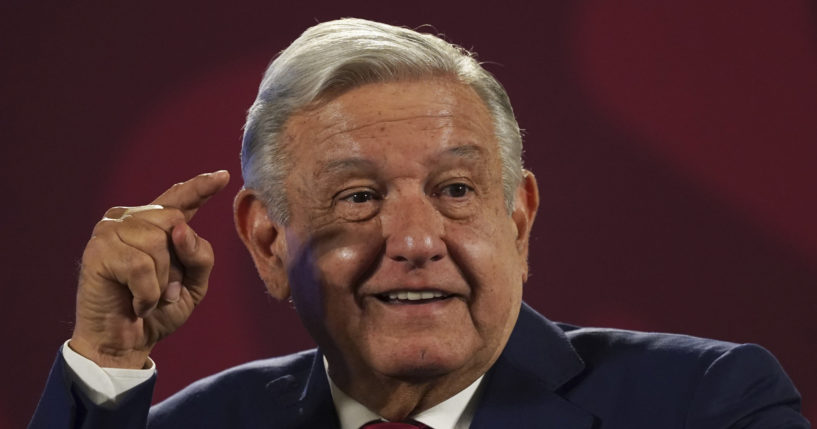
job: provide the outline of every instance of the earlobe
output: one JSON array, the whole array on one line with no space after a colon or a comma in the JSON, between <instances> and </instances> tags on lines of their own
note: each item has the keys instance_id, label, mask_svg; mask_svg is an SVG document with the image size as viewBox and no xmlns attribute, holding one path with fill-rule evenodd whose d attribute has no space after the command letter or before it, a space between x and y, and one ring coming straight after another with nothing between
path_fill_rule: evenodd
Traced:
<instances>
[{"instance_id":1,"label":"earlobe","mask_svg":"<svg viewBox=\"0 0 817 429\"><path fill-rule=\"evenodd\" d=\"M528 275L528 263L527 265L530 232L532 227L539 204L539 197L538 188L535 177L532 172L524 169L523 178L516 191L512 216L517 232L516 244L523 264L522 280L526 282Z\"/></svg>"},{"instance_id":2,"label":"earlobe","mask_svg":"<svg viewBox=\"0 0 817 429\"><path fill-rule=\"evenodd\" d=\"M279 300L287 299L290 295L290 291L286 267L287 252L285 234L282 226L270 219L265 205L254 190L242 188L236 196L234 202L234 219L237 233L248 250L254 262L259 275L264 282L270 295Z\"/></svg>"}]
</instances>

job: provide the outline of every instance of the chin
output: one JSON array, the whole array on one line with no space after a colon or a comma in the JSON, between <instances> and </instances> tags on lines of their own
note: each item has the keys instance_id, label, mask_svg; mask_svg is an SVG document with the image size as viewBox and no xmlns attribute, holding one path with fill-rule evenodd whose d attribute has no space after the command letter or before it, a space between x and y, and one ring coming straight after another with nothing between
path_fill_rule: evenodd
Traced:
<instances>
[{"instance_id":1,"label":"chin","mask_svg":"<svg viewBox=\"0 0 817 429\"><path fill-rule=\"evenodd\" d=\"M388 377L408 382L419 382L442 377L455 371L457 366L426 362L412 361L414 362L392 362L383 366L381 373Z\"/></svg>"},{"instance_id":2,"label":"chin","mask_svg":"<svg viewBox=\"0 0 817 429\"><path fill-rule=\"evenodd\" d=\"M460 371L469 366L473 365L479 360L477 351L466 348L445 346L437 344L433 346L426 344L407 341L398 348L386 353L377 353L372 357L373 367L386 376L407 381L418 381L436 378Z\"/></svg>"}]
</instances>

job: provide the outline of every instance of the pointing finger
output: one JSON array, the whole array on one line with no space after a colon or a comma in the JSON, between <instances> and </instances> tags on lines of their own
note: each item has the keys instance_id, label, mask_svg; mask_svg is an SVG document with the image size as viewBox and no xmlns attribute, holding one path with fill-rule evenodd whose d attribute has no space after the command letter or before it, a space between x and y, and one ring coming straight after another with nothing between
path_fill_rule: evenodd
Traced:
<instances>
[{"instance_id":1,"label":"pointing finger","mask_svg":"<svg viewBox=\"0 0 817 429\"><path fill-rule=\"evenodd\" d=\"M141 212L153 210L160 210L164 208L163 206L156 204L149 204L149 205L130 207L125 207L121 206L113 207L106 211L103 217L104 220L121 220L128 216Z\"/></svg>"},{"instance_id":2,"label":"pointing finger","mask_svg":"<svg viewBox=\"0 0 817 429\"><path fill-rule=\"evenodd\" d=\"M200 174L184 182L175 184L152 202L151 204L178 208L183 212L187 221L189 221L200 207L216 193L225 187L229 180L229 173L225 170L221 170L211 173Z\"/></svg>"}]
</instances>

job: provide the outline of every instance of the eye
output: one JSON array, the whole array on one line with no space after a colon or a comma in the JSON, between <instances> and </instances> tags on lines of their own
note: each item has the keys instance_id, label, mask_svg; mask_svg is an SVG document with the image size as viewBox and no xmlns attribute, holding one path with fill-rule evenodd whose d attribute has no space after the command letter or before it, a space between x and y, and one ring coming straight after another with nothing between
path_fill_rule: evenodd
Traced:
<instances>
[{"instance_id":1,"label":"eye","mask_svg":"<svg viewBox=\"0 0 817 429\"><path fill-rule=\"evenodd\" d=\"M369 188L353 188L341 193L337 196L337 203L335 206L335 211L338 216L349 221L362 221L370 218L378 212L383 196L378 192Z\"/></svg>"},{"instance_id":2,"label":"eye","mask_svg":"<svg viewBox=\"0 0 817 429\"><path fill-rule=\"evenodd\" d=\"M463 183L454 183L445 186L441 190L440 194L449 197L459 199L463 198L467 196L469 192L473 192L473 188Z\"/></svg>"},{"instance_id":3,"label":"eye","mask_svg":"<svg viewBox=\"0 0 817 429\"><path fill-rule=\"evenodd\" d=\"M443 182L432 195L439 211L446 216L453 219L466 219L473 215L479 206L478 194L474 187L470 185L470 181L464 178L453 180L463 180L461 181L455 181Z\"/></svg>"},{"instance_id":4,"label":"eye","mask_svg":"<svg viewBox=\"0 0 817 429\"><path fill-rule=\"evenodd\" d=\"M359 191L348 195L341 199L345 201L359 204L368 202L374 200L378 199L375 194L369 191Z\"/></svg>"}]
</instances>

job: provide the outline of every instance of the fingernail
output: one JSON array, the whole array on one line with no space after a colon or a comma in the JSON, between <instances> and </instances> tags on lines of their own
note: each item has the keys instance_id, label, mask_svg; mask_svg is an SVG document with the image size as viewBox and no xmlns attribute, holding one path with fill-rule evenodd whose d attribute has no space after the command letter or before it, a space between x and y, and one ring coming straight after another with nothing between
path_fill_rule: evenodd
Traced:
<instances>
[{"instance_id":1,"label":"fingernail","mask_svg":"<svg viewBox=\"0 0 817 429\"><path fill-rule=\"evenodd\" d=\"M163 295L164 300L168 302L177 302L179 299L182 285L179 281L174 281L169 283Z\"/></svg>"}]
</instances>

